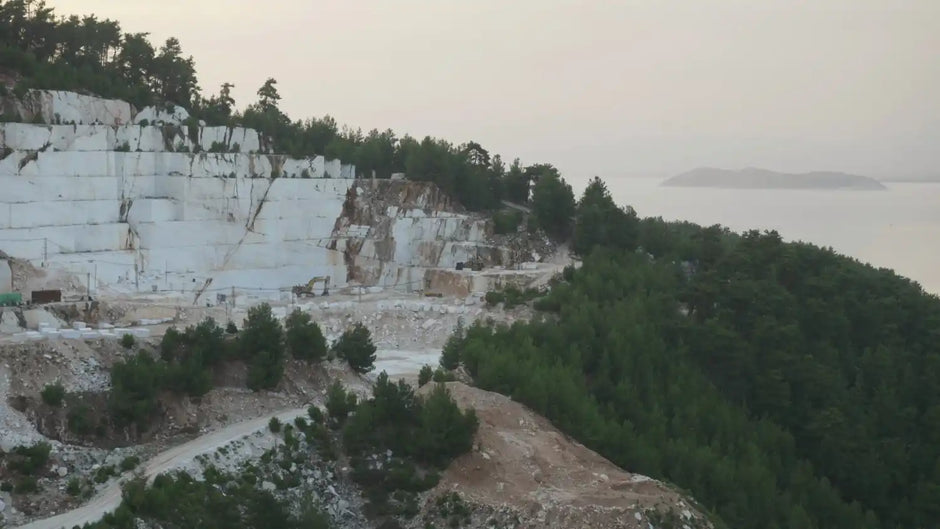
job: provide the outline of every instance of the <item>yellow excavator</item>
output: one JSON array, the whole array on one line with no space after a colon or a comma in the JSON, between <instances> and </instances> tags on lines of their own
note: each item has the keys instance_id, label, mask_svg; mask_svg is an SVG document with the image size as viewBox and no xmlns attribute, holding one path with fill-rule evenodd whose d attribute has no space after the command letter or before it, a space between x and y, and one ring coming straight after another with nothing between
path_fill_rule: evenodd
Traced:
<instances>
[{"instance_id":1,"label":"yellow excavator","mask_svg":"<svg viewBox=\"0 0 940 529\"><path fill-rule=\"evenodd\" d=\"M299 297L315 297L316 295L314 291L317 283L322 282L324 285L321 296L328 296L329 292L330 276L317 276L310 279L306 285L298 285L293 287L292 290L293 294Z\"/></svg>"}]
</instances>

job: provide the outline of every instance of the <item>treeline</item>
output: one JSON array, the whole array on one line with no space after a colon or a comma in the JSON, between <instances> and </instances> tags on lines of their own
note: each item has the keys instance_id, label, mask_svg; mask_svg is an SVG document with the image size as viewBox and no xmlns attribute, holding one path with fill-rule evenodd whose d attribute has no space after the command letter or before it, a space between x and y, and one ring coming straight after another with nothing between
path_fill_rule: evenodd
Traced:
<instances>
[{"instance_id":1,"label":"treeline","mask_svg":"<svg viewBox=\"0 0 940 529\"><path fill-rule=\"evenodd\" d=\"M217 94L204 96L199 86L193 57L184 55L178 39L169 37L159 48L151 44L146 33L125 33L116 21L88 16L59 17L41 0L0 0L0 67L19 77L15 89L20 96L29 88L78 91L129 101L137 107L152 105L180 105L189 109L194 124L200 119L211 125L243 126L257 129L272 141L275 151L297 157L325 156L356 165L359 176L388 178L395 173L405 173L410 180L433 182L470 210L491 210L500 208L502 199L524 204L530 200L530 186L541 179L562 180L556 169L549 164L522 165L518 159L507 166L499 155L491 154L477 142L458 144L430 137L420 138L374 129L368 132L339 126L331 116L294 121L280 110L276 81L269 78L257 92L258 99L238 112L229 82L222 85ZM559 210L562 217L571 211Z\"/></svg>"},{"instance_id":2,"label":"treeline","mask_svg":"<svg viewBox=\"0 0 940 529\"><path fill-rule=\"evenodd\" d=\"M22 76L15 87L21 93L30 88L36 88L90 92L105 97L127 100L139 107L163 101L189 106L198 103L198 87L193 58L184 56L178 40L170 37L158 50L151 44L146 33L124 33L116 21L87 16L56 17L53 9L40 0L6 0L0 3L0 66Z\"/></svg>"},{"instance_id":3,"label":"treeline","mask_svg":"<svg viewBox=\"0 0 940 529\"><path fill-rule=\"evenodd\" d=\"M556 425L625 468L676 483L713 511L731 528L940 528L940 330L940 301L909 280L805 243L784 243L775 232L735 235L721 228L636 218L632 211L616 208L598 180L593 182L575 209L573 247L585 256L582 269L567 269L548 295L534 302L542 317L509 327L480 324L457 336L456 354L479 386L509 395L550 418Z\"/></svg>"}]
</instances>

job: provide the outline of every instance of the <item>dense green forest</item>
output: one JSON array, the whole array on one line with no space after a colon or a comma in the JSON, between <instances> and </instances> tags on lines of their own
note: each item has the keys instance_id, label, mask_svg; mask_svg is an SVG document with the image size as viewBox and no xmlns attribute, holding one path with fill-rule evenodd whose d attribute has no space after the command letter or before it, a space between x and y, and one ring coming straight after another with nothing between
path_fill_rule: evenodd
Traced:
<instances>
[{"instance_id":1,"label":"dense green forest","mask_svg":"<svg viewBox=\"0 0 940 529\"><path fill-rule=\"evenodd\" d=\"M535 301L540 317L508 327L480 324L460 333L450 344L480 387L510 395L550 418L559 427L627 469L668 480L687 490L733 528L940 528L940 301L911 281L808 244L783 242L775 232L735 235L721 228L644 219L615 206L601 181L594 180L579 203L573 224L574 246L586 255L581 269L568 269L546 296Z\"/></svg>"},{"instance_id":2,"label":"dense green forest","mask_svg":"<svg viewBox=\"0 0 940 529\"><path fill-rule=\"evenodd\" d=\"M194 58L184 55L178 38L171 38L156 48L145 33L124 33L116 21L87 16L57 17L53 9L36 0L0 0L0 72L16 76L15 90L21 95L31 88L70 90L126 100L139 107L150 105L180 105L189 109L193 123L203 119L208 125L244 126L257 129L272 141L275 151L297 157L322 155L356 165L359 175L386 179L394 173L405 173L408 179L433 182L471 211L499 209L502 199L523 203L529 201L530 185L544 179L549 187L563 184L559 171L549 164L522 165L518 159L507 165L498 154L493 154L474 141L458 144L430 137L419 138L376 129L366 131L339 126L331 116L295 121L280 110L276 79L268 79L257 91L258 99L239 111L231 94L232 83L224 83L216 94L204 96L198 83Z\"/></svg>"}]
</instances>

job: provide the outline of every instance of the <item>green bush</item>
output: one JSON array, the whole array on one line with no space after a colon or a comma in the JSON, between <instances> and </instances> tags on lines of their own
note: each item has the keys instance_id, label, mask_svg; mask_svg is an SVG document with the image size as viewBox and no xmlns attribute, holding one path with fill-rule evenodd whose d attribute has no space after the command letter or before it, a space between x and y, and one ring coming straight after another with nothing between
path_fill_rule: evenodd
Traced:
<instances>
[{"instance_id":1,"label":"green bush","mask_svg":"<svg viewBox=\"0 0 940 529\"><path fill-rule=\"evenodd\" d=\"M146 426L158 409L157 395L164 384L166 368L144 352L138 352L137 355L126 360L116 362L111 368L111 381L112 389L109 396L109 411L116 424L122 426L127 425Z\"/></svg>"},{"instance_id":2,"label":"green bush","mask_svg":"<svg viewBox=\"0 0 940 529\"><path fill-rule=\"evenodd\" d=\"M71 496L80 496L82 489L81 481L77 477L73 477L68 480L66 488L66 492Z\"/></svg>"},{"instance_id":3,"label":"green bush","mask_svg":"<svg viewBox=\"0 0 940 529\"><path fill-rule=\"evenodd\" d=\"M11 492L14 490L14 486L12 482L6 481L4 481L0 486L0 491L5 492Z\"/></svg>"},{"instance_id":4,"label":"green bush","mask_svg":"<svg viewBox=\"0 0 940 529\"><path fill-rule=\"evenodd\" d=\"M99 484L107 482L112 476L116 475L115 469L113 465L100 466L95 473L94 477L94 481Z\"/></svg>"},{"instance_id":5,"label":"green bush","mask_svg":"<svg viewBox=\"0 0 940 529\"><path fill-rule=\"evenodd\" d=\"M238 339L239 350L241 355L249 364L248 387L253 390L272 389L276 387L282 378L284 370L284 331L279 321L273 316L270 305L263 303L249 309L245 323Z\"/></svg>"},{"instance_id":6,"label":"green bush","mask_svg":"<svg viewBox=\"0 0 940 529\"><path fill-rule=\"evenodd\" d=\"M370 331L361 323L356 323L354 327L345 331L333 346L333 350L338 358L345 359L353 370L361 375L373 370L376 357L376 348L372 341Z\"/></svg>"},{"instance_id":7,"label":"green bush","mask_svg":"<svg viewBox=\"0 0 940 529\"><path fill-rule=\"evenodd\" d=\"M51 406L57 407L61 406L66 393L63 385L58 382L46 385L41 392L41 397L44 403Z\"/></svg>"},{"instance_id":8,"label":"green bush","mask_svg":"<svg viewBox=\"0 0 940 529\"><path fill-rule=\"evenodd\" d=\"M134 347L136 341L134 336L130 334L124 334L121 338L121 343L122 347L126 349L130 349Z\"/></svg>"},{"instance_id":9,"label":"green bush","mask_svg":"<svg viewBox=\"0 0 940 529\"><path fill-rule=\"evenodd\" d=\"M51 445L46 442L40 442L30 446L18 446L13 449L13 458L8 462L8 467L15 471L28 476L37 473L48 463L51 450Z\"/></svg>"},{"instance_id":10,"label":"green bush","mask_svg":"<svg viewBox=\"0 0 940 529\"><path fill-rule=\"evenodd\" d=\"M324 421L324 416L321 410L317 406L311 405L308 409L308 415L314 424L322 424Z\"/></svg>"},{"instance_id":11,"label":"green bush","mask_svg":"<svg viewBox=\"0 0 940 529\"><path fill-rule=\"evenodd\" d=\"M498 235L505 234L515 233L523 220L523 215L521 211L510 209L496 212L492 216L494 233Z\"/></svg>"},{"instance_id":12,"label":"green bush","mask_svg":"<svg viewBox=\"0 0 940 529\"><path fill-rule=\"evenodd\" d=\"M120 471L125 472L132 470L138 466L140 462L139 457L133 455L125 457L120 464Z\"/></svg>"},{"instance_id":13,"label":"green bush","mask_svg":"<svg viewBox=\"0 0 940 529\"><path fill-rule=\"evenodd\" d=\"M421 369L419 373L418 380L418 384L420 388L430 382L433 376L434 372L433 368L428 365L424 365Z\"/></svg>"},{"instance_id":14,"label":"green bush","mask_svg":"<svg viewBox=\"0 0 940 529\"><path fill-rule=\"evenodd\" d=\"M233 321L229 321L226 325L226 326L225 330L227 334L232 335L237 335L238 331L238 329L236 325Z\"/></svg>"},{"instance_id":15,"label":"green bush","mask_svg":"<svg viewBox=\"0 0 940 529\"><path fill-rule=\"evenodd\" d=\"M313 322L310 315L298 308L291 312L285 321L286 333L286 342L287 348L294 358L315 362L321 361L326 356L327 350L326 340L318 324Z\"/></svg>"},{"instance_id":16,"label":"green bush","mask_svg":"<svg viewBox=\"0 0 940 529\"><path fill-rule=\"evenodd\" d=\"M276 417L272 417L269 421L268 425L269 429L272 433L279 433L282 428L282 424L280 420Z\"/></svg>"},{"instance_id":17,"label":"green bush","mask_svg":"<svg viewBox=\"0 0 940 529\"><path fill-rule=\"evenodd\" d=\"M85 436L90 434L94 431L96 426L93 422L91 409L87 404L81 403L70 405L67 414L67 425L70 432L80 436Z\"/></svg>"},{"instance_id":18,"label":"green bush","mask_svg":"<svg viewBox=\"0 0 940 529\"><path fill-rule=\"evenodd\" d=\"M14 490L15 493L20 494L26 494L38 492L39 490L38 484L36 478L32 476L24 476L17 480Z\"/></svg>"},{"instance_id":19,"label":"green bush","mask_svg":"<svg viewBox=\"0 0 940 529\"><path fill-rule=\"evenodd\" d=\"M334 381L328 390L327 395L326 406L328 415L339 424L343 423L351 412L357 407L357 397L352 393L347 393L342 384L338 381Z\"/></svg>"},{"instance_id":20,"label":"green bush","mask_svg":"<svg viewBox=\"0 0 940 529\"><path fill-rule=\"evenodd\" d=\"M451 382L456 380L456 376L451 372L443 369L439 367L434 371L432 379L434 383L440 383Z\"/></svg>"},{"instance_id":21,"label":"green bush","mask_svg":"<svg viewBox=\"0 0 940 529\"><path fill-rule=\"evenodd\" d=\"M488 306L492 307L497 305L505 300L505 296L502 292L496 291L490 291L485 294L485 301Z\"/></svg>"},{"instance_id":22,"label":"green bush","mask_svg":"<svg viewBox=\"0 0 940 529\"><path fill-rule=\"evenodd\" d=\"M458 321L458 324L453 332L444 345L439 363L442 368L450 371L458 368L460 364L460 348L465 336L465 330L462 323Z\"/></svg>"}]
</instances>

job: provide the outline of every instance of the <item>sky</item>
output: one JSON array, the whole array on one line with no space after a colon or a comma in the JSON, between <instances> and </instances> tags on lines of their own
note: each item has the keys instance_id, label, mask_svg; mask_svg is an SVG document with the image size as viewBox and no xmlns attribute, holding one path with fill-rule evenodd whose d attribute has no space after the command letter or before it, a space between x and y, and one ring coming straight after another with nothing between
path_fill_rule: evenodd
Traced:
<instances>
[{"instance_id":1,"label":"sky","mask_svg":"<svg viewBox=\"0 0 940 529\"><path fill-rule=\"evenodd\" d=\"M907 178L940 175L940 0L396 0L184 0L47 0L59 15L92 13L119 21L126 32L149 32L158 43L173 35L180 39L185 53L194 57L204 93L215 93L222 82L232 82L239 107L254 101L257 88L269 77L277 78L283 110L294 119L327 114L352 127L387 129L420 137L431 135L459 143L473 140L507 160L554 163L568 178L640 176L664 177L702 166L740 168L753 166L785 171L838 170L882 178Z\"/></svg>"}]
</instances>

